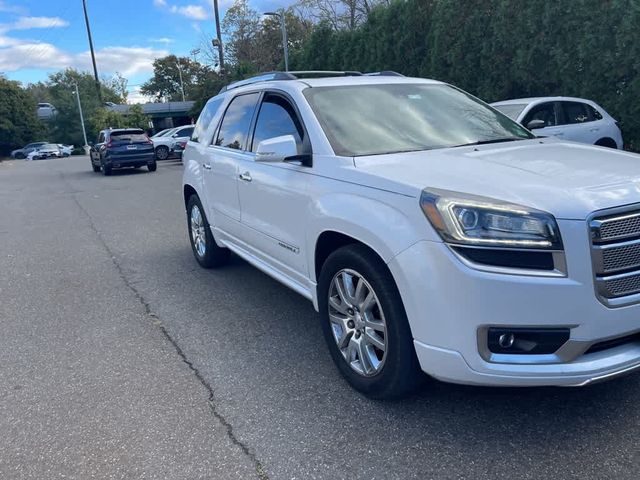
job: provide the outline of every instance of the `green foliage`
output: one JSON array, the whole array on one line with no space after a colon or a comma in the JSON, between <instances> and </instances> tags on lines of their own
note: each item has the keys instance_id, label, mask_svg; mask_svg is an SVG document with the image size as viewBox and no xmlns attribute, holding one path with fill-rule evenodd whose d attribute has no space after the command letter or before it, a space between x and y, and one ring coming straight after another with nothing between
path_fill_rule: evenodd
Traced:
<instances>
[{"instance_id":1,"label":"green foliage","mask_svg":"<svg viewBox=\"0 0 640 480\"><path fill-rule=\"evenodd\" d=\"M146 131L149 129L149 117L143 113L142 105L136 104L130 106L127 114L122 114L104 107L96 110L89 119L90 131L95 134L89 138L94 138L100 130L111 128L140 128Z\"/></svg>"},{"instance_id":2,"label":"green foliage","mask_svg":"<svg viewBox=\"0 0 640 480\"><path fill-rule=\"evenodd\" d=\"M156 59L153 63L154 74L152 78L143 84L140 91L144 95L153 97L158 101L182 101L182 91L180 77L182 75L182 84L184 87L184 93L187 100L193 99L194 93L205 71L205 67L201 64L186 57L177 57L173 54L165 57Z\"/></svg>"},{"instance_id":3,"label":"green foliage","mask_svg":"<svg viewBox=\"0 0 640 480\"><path fill-rule=\"evenodd\" d=\"M94 138L97 134L89 121L97 111L103 107L98 97L93 75L87 72L81 72L70 68L50 75L47 81L29 85L26 90L39 102L48 102L54 105L58 114L50 121L41 123L47 134L45 139L57 143L72 144L80 147L84 143L75 89L77 85L84 116L88 139ZM103 101L118 103L124 100L112 87L103 83L101 89ZM31 137L28 141L34 141Z\"/></svg>"},{"instance_id":4,"label":"green foliage","mask_svg":"<svg viewBox=\"0 0 640 480\"><path fill-rule=\"evenodd\" d=\"M545 0L395 0L387 7L376 7L361 26L352 30L337 30L327 23L317 25L308 39L291 57L293 70L330 69L367 71L394 70L407 75L432 78L452 83L490 102L512 98L557 95L585 97L598 102L615 118L619 120L628 147L640 152L640 44L637 40L640 26L640 3L636 0L579 0L552 2Z\"/></svg>"},{"instance_id":5,"label":"green foliage","mask_svg":"<svg viewBox=\"0 0 640 480\"><path fill-rule=\"evenodd\" d=\"M8 80L0 75L0 157L8 155L12 149L16 149L37 138L43 133L42 125L38 121L36 115L36 100L31 93L23 89L18 82Z\"/></svg>"}]
</instances>

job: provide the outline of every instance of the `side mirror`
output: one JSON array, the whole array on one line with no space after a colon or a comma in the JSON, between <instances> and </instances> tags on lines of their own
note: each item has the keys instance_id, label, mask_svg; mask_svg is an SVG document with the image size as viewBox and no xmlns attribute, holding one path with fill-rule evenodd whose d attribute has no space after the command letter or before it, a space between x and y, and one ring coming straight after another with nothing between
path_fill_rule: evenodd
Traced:
<instances>
[{"instance_id":1,"label":"side mirror","mask_svg":"<svg viewBox=\"0 0 640 480\"><path fill-rule=\"evenodd\" d=\"M285 135L264 140L259 143L256 152L256 162L283 162L287 160L298 156L297 145L295 139L292 135Z\"/></svg>"},{"instance_id":2,"label":"side mirror","mask_svg":"<svg viewBox=\"0 0 640 480\"><path fill-rule=\"evenodd\" d=\"M530 130L545 128L546 124L544 120L536 119L531 121L525 126Z\"/></svg>"}]
</instances>

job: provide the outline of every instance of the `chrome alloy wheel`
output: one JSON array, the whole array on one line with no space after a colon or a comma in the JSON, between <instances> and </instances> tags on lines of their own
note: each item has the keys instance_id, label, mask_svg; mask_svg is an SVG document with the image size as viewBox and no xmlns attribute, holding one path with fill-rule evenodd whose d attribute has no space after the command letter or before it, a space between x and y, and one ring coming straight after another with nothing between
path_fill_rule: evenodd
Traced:
<instances>
[{"instance_id":1,"label":"chrome alloy wheel","mask_svg":"<svg viewBox=\"0 0 640 480\"><path fill-rule=\"evenodd\" d=\"M337 345L344 358L353 370L359 374L368 377L377 374L382 368L386 359L387 343L386 324L384 314L379 301L373 289L363 276L351 269L343 269L336 273L331 282L329 290L328 306L332 332Z\"/></svg>"},{"instance_id":2,"label":"chrome alloy wheel","mask_svg":"<svg viewBox=\"0 0 640 480\"><path fill-rule=\"evenodd\" d=\"M205 223L201 212L198 205L194 205L191 210L190 220L191 228L191 234L194 246L199 257L204 257L206 250L206 240Z\"/></svg>"}]
</instances>

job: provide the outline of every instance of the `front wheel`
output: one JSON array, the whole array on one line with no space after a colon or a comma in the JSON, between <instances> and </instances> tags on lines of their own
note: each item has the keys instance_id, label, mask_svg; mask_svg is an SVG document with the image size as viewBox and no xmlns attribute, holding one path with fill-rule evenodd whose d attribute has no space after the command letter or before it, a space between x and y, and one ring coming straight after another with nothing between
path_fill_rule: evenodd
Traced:
<instances>
[{"instance_id":1,"label":"front wheel","mask_svg":"<svg viewBox=\"0 0 640 480\"><path fill-rule=\"evenodd\" d=\"M187 206L187 212L189 236L191 245L195 258L202 267L207 268L214 268L219 267L227 263L231 253L228 249L220 247L216 244L203 208L198 196L194 194L189 198Z\"/></svg>"},{"instance_id":2,"label":"front wheel","mask_svg":"<svg viewBox=\"0 0 640 480\"><path fill-rule=\"evenodd\" d=\"M384 262L370 249L361 245L348 245L337 250L329 256L322 268L318 286L318 301L324 336L335 364L352 387L370 397L379 399L396 398L409 394L419 386L423 377L415 352L411 333L403 304L395 282Z\"/></svg>"}]
</instances>

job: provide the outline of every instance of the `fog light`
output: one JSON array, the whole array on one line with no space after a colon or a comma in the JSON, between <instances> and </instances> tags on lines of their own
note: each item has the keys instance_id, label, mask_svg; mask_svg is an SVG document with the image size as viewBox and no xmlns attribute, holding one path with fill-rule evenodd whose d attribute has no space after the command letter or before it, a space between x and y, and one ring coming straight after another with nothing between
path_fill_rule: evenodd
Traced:
<instances>
[{"instance_id":1,"label":"fog light","mask_svg":"<svg viewBox=\"0 0 640 480\"><path fill-rule=\"evenodd\" d=\"M567 328L504 328L490 327L487 333L487 347L490 352L498 354L518 354L522 355L545 354L553 354L570 338L570 330Z\"/></svg>"},{"instance_id":2,"label":"fog light","mask_svg":"<svg viewBox=\"0 0 640 480\"><path fill-rule=\"evenodd\" d=\"M515 340L515 336L512 332L508 334L503 334L499 336L498 343L502 349L507 349L511 347L512 347Z\"/></svg>"}]
</instances>

